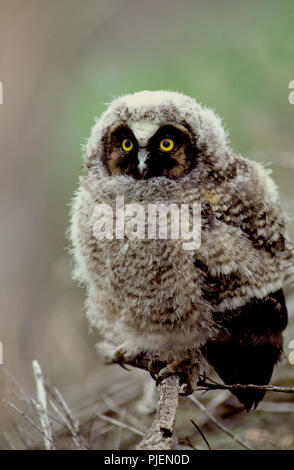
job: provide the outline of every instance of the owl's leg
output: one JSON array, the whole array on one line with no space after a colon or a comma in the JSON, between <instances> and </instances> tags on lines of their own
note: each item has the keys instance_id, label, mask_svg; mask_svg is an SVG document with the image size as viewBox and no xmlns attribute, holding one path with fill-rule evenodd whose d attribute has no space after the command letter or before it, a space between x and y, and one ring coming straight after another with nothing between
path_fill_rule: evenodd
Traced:
<instances>
[{"instance_id":1,"label":"owl's leg","mask_svg":"<svg viewBox=\"0 0 294 470\"><path fill-rule=\"evenodd\" d=\"M168 376L176 374L180 376L180 384L182 387L181 395L189 395L195 390L199 376L199 363L201 363L199 352L195 350L188 350L178 359L169 362L160 360L160 356L153 356L150 360L144 351L134 351L128 343L124 343L118 347L108 342L104 341L96 344L96 349L99 355L106 364L118 364L122 367L127 370L126 364L141 366L137 364L142 364L142 360L144 359L151 377L158 383Z\"/></svg>"},{"instance_id":2,"label":"owl's leg","mask_svg":"<svg viewBox=\"0 0 294 470\"><path fill-rule=\"evenodd\" d=\"M103 361L104 363L109 364L113 362L114 354L115 354L116 346L106 341L100 341L102 342L96 343L95 348L98 355Z\"/></svg>"},{"instance_id":3,"label":"owl's leg","mask_svg":"<svg viewBox=\"0 0 294 470\"><path fill-rule=\"evenodd\" d=\"M167 363L162 361L159 357L156 357L149 360L148 365L148 371L149 371L152 378L156 381L159 374L161 370L165 367Z\"/></svg>"},{"instance_id":4,"label":"owl's leg","mask_svg":"<svg viewBox=\"0 0 294 470\"><path fill-rule=\"evenodd\" d=\"M99 356L103 359L104 363L109 364L118 364L125 369L129 370L125 365L125 364L133 362L137 359L138 355L143 353L133 350L128 343L124 343L118 347L106 341L101 342L96 344L96 350Z\"/></svg>"},{"instance_id":5,"label":"owl's leg","mask_svg":"<svg viewBox=\"0 0 294 470\"><path fill-rule=\"evenodd\" d=\"M182 385L181 395L190 395L196 388L199 376L199 365L200 361L199 352L189 350L184 353L181 358L168 363L158 372L156 382L157 380L157 384L167 377L171 375L178 375L180 378L180 385Z\"/></svg>"}]
</instances>

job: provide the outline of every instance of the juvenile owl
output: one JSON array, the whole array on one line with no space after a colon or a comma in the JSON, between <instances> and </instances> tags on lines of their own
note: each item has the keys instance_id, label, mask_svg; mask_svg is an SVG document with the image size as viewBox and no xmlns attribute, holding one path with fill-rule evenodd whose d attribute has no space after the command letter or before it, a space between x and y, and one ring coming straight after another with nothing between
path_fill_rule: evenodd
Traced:
<instances>
[{"instance_id":1,"label":"juvenile owl","mask_svg":"<svg viewBox=\"0 0 294 470\"><path fill-rule=\"evenodd\" d=\"M189 393L195 387L195 372L203 375L209 363L226 384L269 384L274 365L282 353L282 332L287 323L287 312L282 287L293 276L292 259L293 250L285 231L285 220L275 184L261 164L250 161L232 152L220 118L210 109L203 107L191 98L179 93L164 91L143 91L115 99L96 123L85 149L85 172L73 203L71 229L72 250L75 261L75 276L87 289L86 305L89 322L101 332L105 339L101 347L115 361L124 362L143 354L150 359L150 370L158 379L177 372ZM194 206L200 207L201 242L184 250L182 233L177 237L169 236L175 222L169 209L156 219L158 223L164 215L172 227L164 234L148 237L147 216L145 237L138 228L129 236L122 229L122 224L131 222L132 216L126 211L118 216L118 203L128 207L140 206L144 212L159 203L164 207L189 207L189 215ZM263 397L264 391L236 390L234 393L247 410L256 406ZM112 218L104 237L96 237L94 228L102 214L97 208L103 208Z\"/></svg>"}]
</instances>

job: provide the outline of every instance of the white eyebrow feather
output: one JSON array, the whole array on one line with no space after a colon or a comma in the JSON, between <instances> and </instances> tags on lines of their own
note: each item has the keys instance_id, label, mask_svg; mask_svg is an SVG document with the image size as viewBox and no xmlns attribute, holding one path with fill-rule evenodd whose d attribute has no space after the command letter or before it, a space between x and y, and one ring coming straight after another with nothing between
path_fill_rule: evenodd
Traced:
<instances>
[{"instance_id":1,"label":"white eyebrow feather","mask_svg":"<svg viewBox=\"0 0 294 470\"><path fill-rule=\"evenodd\" d=\"M141 120L135 121L129 120L127 123L133 132L138 142L140 147L145 147L150 139L158 129L159 125L152 122L148 120L143 119Z\"/></svg>"}]
</instances>

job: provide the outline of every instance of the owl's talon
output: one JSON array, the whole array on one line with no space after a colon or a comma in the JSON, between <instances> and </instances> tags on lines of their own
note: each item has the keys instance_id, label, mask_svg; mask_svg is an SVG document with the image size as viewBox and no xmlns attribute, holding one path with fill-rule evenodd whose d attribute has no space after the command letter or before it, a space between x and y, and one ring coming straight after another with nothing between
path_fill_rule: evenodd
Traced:
<instances>
[{"instance_id":1,"label":"owl's talon","mask_svg":"<svg viewBox=\"0 0 294 470\"><path fill-rule=\"evenodd\" d=\"M168 377L168 376L177 374L177 370L174 368L173 363L171 363L162 368L159 373L157 379L157 385L163 381L161 380L163 380Z\"/></svg>"},{"instance_id":2,"label":"owl's talon","mask_svg":"<svg viewBox=\"0 0 294 470\"><path fill-rule=\"evenodd\" d=\"M131 371L125 364L129 362L131 358L131 357L124 349L120 348L116 350L112 362L121 366L124 370L129 371Z\"/></svg>"},{"instance_id":3,"label":"owl's talon","mask_svg":"<svg viewBox=\"0 0 294 470\"><path fill-rule=\"evenodd\" d=\"M114 355L113 362L120 364L118 365L123 365L126 361L124 352L120 349L117 349Z\"/></svg>"},{"instance_id":4,"label":"owl's talon","mask_svg":"<svg viewBox=\"0 0 294 470\"><path fill-rule=\"evenodd\" d=\"M194 390L193 389L191 385L190 381L186 381L190 383L185 383L182 388L180 392L179 393L180 396L188 396L192 394Z\"/></svg>"},{"instance_id":5,"label":"owl's talon","mask_svg":"<svg viewBox=\"0 0 294 470\"><path fill-rule=\"evenodd\" d=\"M178 375L180 379L180 383L181 389L179 393L182 397L183 396L191 395L196 387L199 370L197 364L196 358L186 357L179 361L175 361L171 362L161 369L158 375L156 383L157 385L162 382L162 380L169 376L174 375Z\"/></svg>"},{"instance_id":6,"label":"owl's talon","mask_svg":"<svg viewBox=\"0 0 294 470\"><path fill-rule=\"evenodd\" d=\"M159 376L159 377L156 378L156 386L159 386L161 382L162 382L164 378Z\"/></svg>"},{"instance_id":7,"label":"owl's talon","mask_svg":"<svg viewBox=\"0 0 294 470\"><path fill-rule=\"evenodd\" d=\"M166 379L168 377L172 375L177 375L174 373L170 373L168 372L161 375L160 373L156 379L156 386L157 386L162 383L162 381Z\"/></svg>"},{"instance_id":8,"label":"owl's talon","mask_svg":"<svg viewBox=\"0 0 294 470\"><path fill-rule=\"evenodd\" d=\"M157 382L158 376L160 372L160 370L166 366L166 362L164 362L157 358L153 358L155 359L151 359L148 363L148 370L152 378Z\"/></svg>"},{"instance_id":9,"label":"owl's talon","mask_svg":"<svg viewBox=\"0 0 294 470\"><path fill-rule=\"evenodd\" d=\"M103 360L104 364L117 364L127 371L132 370L125 366L133 360L135 361L136 357L138 357L138 354L133 353L128 350L127 346L123 345L118 347L105 341L96 344L96 349L99 355Z\"/></svg>"},{"instance_id":10,"label":"owl's talon","mask_svg":"<svg viewBox=\"0 0 294 470\"><path fill-rule=\"evenodd\" d=\"M150 374L152 379L155 381L157 380L155 374L151 371L149 371Z\"/></svg>"},{"instance_id":11,"label":"owl's talon","mask_svg":"<svg viewBox=\"0 0 294 470\"><path fill-rule=\"evenodd\" d=\"M118 361L116 363L121 366L124 370L129 371L131 370L128 368L122 363Z\"/></svg>"}]
</instances>

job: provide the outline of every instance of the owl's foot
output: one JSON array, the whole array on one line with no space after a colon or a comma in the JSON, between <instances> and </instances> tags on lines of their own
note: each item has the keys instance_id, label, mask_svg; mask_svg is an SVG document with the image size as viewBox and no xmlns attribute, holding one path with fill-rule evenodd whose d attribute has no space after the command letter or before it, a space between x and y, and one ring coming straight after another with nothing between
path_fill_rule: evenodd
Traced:
<instances>
[{"instance_id":1,"label":"owl's foot","mask_svg":"<svg viewBox=\"0 0 294 470\"><path fill-rule=\"evenodd\" d=\"M171 375L178 375L180 379L181 390L180 395L191 395L196 388L199 374L199 369L195 358L192 354L187 354L184 358L170 362L171 363L164 362L157 358L150 361L148 365L148 369L151 375L156 381L157 385L158 384L167 377Z\"/></svg>"},{"instance_id":2,"label":"owl's foot","mask_svg":"<svg viewBox=\"0 0 294 470\"><path fill-rule=\"evenodd\" d=\"M99 354L103 359L106 364L118 364L126 370L130 370L125 366L128 364L148 370L151 376L156 382L158 384L167 377L171 375L178 375L180 379L181 390L179 395L190 395L196 388L199 377L199 358L196 351L190 350L183 354L181 358L170 362L161 360L160 356L153 357L151 360L145 352L132 351L127 342L118 347L107 342L104 341L97 344L96 348Z\"/></svg>"},{"instance_id":3,"label":"owl's foot","mask_svg":"<svg viewBox=\"0 0 294 470\"><path fill-rule=\"evenodd\" d=\"M158 378L160 371L164 369L167 364L167 362L164 362L159 359L159 357L158 357L151 359L148 363L148 370L152 378L156 381L158 380Z\"/></svg>"},{"instance_id":4,"label":"owl's foot","mask_svg":"<svg viewBox=\"0 0 294 470\"><path fill-rule=\"evenodd\" d=\"M132 362L137 357L137 353L134 353L127 350L127 345L122 345L118 347L111 344L105 341L96 344L96 349L99 355L103 360L105 364L118 364L124 369L129 371L125 364Z\"/></svg>"},{"instance_id":5,"label":"owl's foot","mask_svg":"<svg viewBox=\"0 0 294 470\"><path fill-rule=\"evenodd\" d=\"M122 348L118 348L114 353L114 357L113 358L112 363L115 363L119 365L125 370L130 371L130 369L125 366L127 365L125 365L130 359L131 358L127 359L126 350L125 352Z\"/></svg>"}]
</instances>

